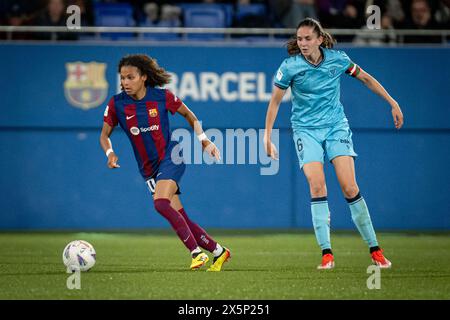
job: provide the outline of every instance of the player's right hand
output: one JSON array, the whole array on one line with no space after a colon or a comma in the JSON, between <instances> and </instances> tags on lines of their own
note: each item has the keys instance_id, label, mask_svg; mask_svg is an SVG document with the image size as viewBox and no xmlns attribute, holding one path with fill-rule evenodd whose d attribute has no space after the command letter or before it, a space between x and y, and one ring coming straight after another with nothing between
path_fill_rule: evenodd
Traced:
<instances>
[{"instance_id":1,"label":"player's right hand","mask_svg":"<svg viewBox=\"0 0 450 320\"><path fill-rule=\"evenodd\" d=\"M265 150L267 155L271 158L275 160L279 160L278 153L276 146L272 143L270 139L267 139L264 143Z\"/></svg>"},{"instance_id":2,"label":"player's right hand","mask_svg":"<svg viewBox=\"0 0 450 320\"><path fill-rule=\"evenodd\" d=\"M203 149L207 151L210 156L214 158L218 162L220 162L221 158L219 149L217 148L215 144L208 139L206 139L202 141L202 145Z\"/></svg>"},{"instance_id":3,"label":"player's right hand","mask_svg":"<svg viewBox=\"0 0 450 320\"><path fill-rule=\"evenodd\" d=\"M118 159L117 155L113 152L111 153L110 153L108 157L108 161L107 165L110 169L119 168L120 168L120 165L118 165Z\"/></svg>"}]
</instances>

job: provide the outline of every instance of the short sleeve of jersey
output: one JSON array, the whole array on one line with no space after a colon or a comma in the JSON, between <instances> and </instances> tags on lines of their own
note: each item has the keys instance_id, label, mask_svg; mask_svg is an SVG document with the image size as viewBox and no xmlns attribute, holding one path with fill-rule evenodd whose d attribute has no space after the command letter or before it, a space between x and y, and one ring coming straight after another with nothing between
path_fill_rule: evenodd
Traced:
<instances>
[{"instance_id":1,"label":"short sleeve of jersey","mask_svg":"<svg viewBox=\"0 0 450 320\"><path fill-rule=\"evenodd\" d=\"M346 71L350 66L353 62L352 61L347 54L343 51L339 51L337 52L339 56L340 64L342 67L341 71L342 73Z\"/></svg>"},{"instance_id":2,"label":"short sleeve of jersey","mask_svg":"<svg viewBox=\"0 0 450 320\"><path fill-rule=\"evenodd\" d=\"M170 114L175 114L176 112L181 106L183 102L176 96L170 91L166 89L166 108L172 113Z\"/></svg>"},{"instance_id":3,"label":"short sleeve of jersey","mask_svg":"<svg viewBox=\"0 0 450 320\"><path fill-rule=\"evenodd\" d=\"M274 79L274 85L284 90L285 90L289 87L291 83L292 77L291 73L289 71L289 66L288 61L287 59L282 62L282 63L277 71L277 72Z\"/></svg>"},{"instance_id":4,"label":"short sleeve of jersey","mask_svg":"<svg viewBox=\"0 0 450 320\"><path fill-rule=\"evenodd\" d=\"M341 69L343 74L344 72L347 74L353 77L357 77L359 74L361 70L359 66L350 59L346 53L342 51L338 51L340 55L343 68Z\"/></svg>"},{"instance_id":5,"label":"short sleeve of jersey","mask_svg":"<svg viewBox=\"0 0 450 320\"><path fill-rule=\"evenodd\" d=\"M111 127L115 127L118 123L118 121L115 108L114 98L111 98L104 112L104 122L108 123Z\"/></svg>"}]
</instances>

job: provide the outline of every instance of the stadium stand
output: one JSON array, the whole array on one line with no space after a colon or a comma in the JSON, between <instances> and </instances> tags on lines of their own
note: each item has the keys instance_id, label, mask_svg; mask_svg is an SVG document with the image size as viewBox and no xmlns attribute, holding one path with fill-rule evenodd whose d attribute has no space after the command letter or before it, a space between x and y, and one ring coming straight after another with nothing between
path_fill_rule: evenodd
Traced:
<instances>
[{"instance_id":1,"label":"stadium stand","mask_svg":"<svg viewBox=\"0 0 450 320\"><path fill-rule=\"evenodd\" d=\"M136 25L133 16L133 9L131 5L126 3L94 3L94 17L96 26L123 27L132 27ZM123 33L119 34L111 33L103 33L100 37L114 40L121 39L119 40L129 39L134 37L134 33Z\"/></svg>"}]
</instances>

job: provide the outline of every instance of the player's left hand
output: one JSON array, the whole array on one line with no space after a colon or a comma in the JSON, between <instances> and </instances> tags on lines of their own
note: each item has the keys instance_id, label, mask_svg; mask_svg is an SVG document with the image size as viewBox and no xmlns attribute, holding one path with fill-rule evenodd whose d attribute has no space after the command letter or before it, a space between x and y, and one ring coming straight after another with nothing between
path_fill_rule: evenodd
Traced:
<instances>
[{"instance_id":1,"label":"player's left hand","mask_svg":"<svg viewBox=\"0 0 450 320\"><path fill-rule=\"evenodd\" d=\"M219 149L217 148L215 144L208 139L206 139L202 141L202 143L203 149L207 151L210 156L215 158L218 163L221 160L220 153Z\"/></svg>"},{"instance_id":2,"label":"player's left hand","mask_svg":"<svg viewBox=\"0 0 450 320\"><path fill-rule=\"evenodd\" d=\"M403 114L398 103L396 103L392 105L392 110L391 110L394 122L396 129L400 129L403 126L404 120Z\"/></svg>"}]
</instances>

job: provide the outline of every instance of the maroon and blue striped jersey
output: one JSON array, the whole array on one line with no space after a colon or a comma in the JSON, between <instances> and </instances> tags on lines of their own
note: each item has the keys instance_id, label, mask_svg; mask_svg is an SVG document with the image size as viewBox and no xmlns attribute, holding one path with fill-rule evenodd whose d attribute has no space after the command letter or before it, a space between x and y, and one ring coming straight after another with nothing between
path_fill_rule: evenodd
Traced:
<instances>
[{"instance_id":1,"label":"maroon and blue striped jersey","mask_svg":"<svg viewBox=\"0 0 450 320\"><path fill-rule=\"evenodd\" d=\"M170 140L171 136L170 126L168 116L169 110L173 115L182 104L182 101L166 89L147 87L146 96L140 100L135 100L123 91L111 98L104 112L104 121L112 127L119 125L125 131L131 143L140 172L145 179L153 177L158 170L160 162L163 160L166 154L176 143Z\"/></svg>"}]
</instances>

